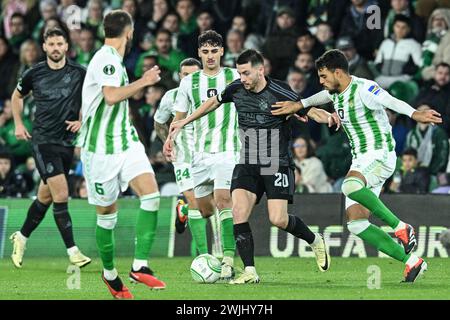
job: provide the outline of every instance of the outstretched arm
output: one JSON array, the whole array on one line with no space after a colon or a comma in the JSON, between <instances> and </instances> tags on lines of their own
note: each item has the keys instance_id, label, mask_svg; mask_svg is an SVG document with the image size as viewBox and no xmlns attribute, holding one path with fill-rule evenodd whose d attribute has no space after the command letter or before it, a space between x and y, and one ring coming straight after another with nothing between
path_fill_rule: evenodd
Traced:
<instances>
[{"instance_id":1,"label":"outstretched arm","mask_svg":"<svg viewBox=\"0 0 450 320\"><path fill-rule=\"evenodd\" d=\"M332 102L326 90L324 90L306 99L302 99L298 102L294 101L284 101L278 102L273 106L272 115L288 115L296 113L303 109L309 108L315 106L320 106Z\"/></svg>"}]
</instances>

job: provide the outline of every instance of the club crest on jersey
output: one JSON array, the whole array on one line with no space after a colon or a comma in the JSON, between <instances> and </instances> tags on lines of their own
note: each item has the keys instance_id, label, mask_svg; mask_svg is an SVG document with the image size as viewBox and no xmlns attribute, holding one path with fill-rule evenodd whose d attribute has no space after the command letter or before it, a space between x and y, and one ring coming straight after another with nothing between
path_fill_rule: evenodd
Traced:
<instances>
[{"instance_id":1,"label":"club crest on jersey","mask_svg":"<svg viewBox=\"0 0 450 320\"><path fill-rule=\"evenodd\" d=\"M209 89L207 91L207 97L209 98L217 95L217 89L213 88Z\"/></svg>"},{"instance_id":2,"label":"club crest on jersey","mask_svg":"<svg viewBox=\"0 0 450 320\"><path fill-rule=\"evenodd\" d=\"M374 95L378 95L381 91L382 93L382 89L379 86L373 85L369 87L368 91L374 94Z\"/></svg>"},{"instance_id":3,"label":"club crest on jersey","mask_svg":"<svg viewBox=\"0 0 450 320\"><path fill-rule=\"evenodd\" d=\"M110 75L114 74L115 70L115 67L113 65L109 64L110 65L106 65L103 69L103 72L108 75Z\"/></svg>"}]
</instances>

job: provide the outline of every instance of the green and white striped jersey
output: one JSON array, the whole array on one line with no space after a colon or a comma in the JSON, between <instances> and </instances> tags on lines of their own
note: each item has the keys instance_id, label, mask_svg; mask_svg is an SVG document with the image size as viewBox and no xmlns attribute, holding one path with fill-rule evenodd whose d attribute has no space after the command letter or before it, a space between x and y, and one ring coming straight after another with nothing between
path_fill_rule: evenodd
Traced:
<instances>
[{"instance_id":1,"label":"green and white striped jersey","mask_svg":"<svg viewBox=\"0 0 450 320\"><path fill-rule=\"evenodd\" d=\"M76 144L86 150L94 153L103 154L114 154L121 153L128 149L131 143L139 141L134 126L130 123L128 100L122 101L112 106L106 104L102 89L103 86L107 86L118 87L128 85L129 81L125 66L122 61L123 59L114 47L104 45L101 49L97 51L89 64L83 86L82 93L82 126Z\"/></svg>"},{"instance_id":2,"label":"green and white striped jersey","mask_svg":"<svg viewBox=\"0 0 450 320\"><path fill-rule=\"evenodd\" d=\"M176 159L175 162L191 163L192 159L192 154L194 150L194 134L193 123L187 125L180 131L175 140L175 155ZM178 87L170 90L165 93L161 100L158 108L154 116L155 121L161 124L166 124L171 117L176 115L175 114L174 106L178 91Z\"/></svg>"},{"instance_id":3,"label":"green and white striped jersey","mask_svg":"<svg viewBox=\"0 0 450 320\"><path fill-rule=\"evenodd\" d=\"M380 87L373 81L352 76L352 80L349 85L342 93L336 94L330 94L326 91L333 102L336 111L341 120L342 126L346 133L350 143L353 157L354 158L369 151L385 149L393 151L395 147L395 141L392 135L392 129L387 115L383 105L383 97L389 94Z\"/></svg>"},{"instance_id":4,"label":"green and white striped jersey","mask_svg":"<svg viewBox=\"0 0 450 320\"><path fill-rule=\"evenodd\" d=\"M212 112L194 122L194 151L211 153L229 151L240 151L240 143L238 129L238 121L237 112L233 103L225 103ZM174 107L175 111L191 113L201 105L206 100L222 92L228 84L239 78L239 75L236 69L228 68L222 68L215 76L208 76L202 71L195 72L183 78L180 84Z\"/></svg>"}]
</instances>

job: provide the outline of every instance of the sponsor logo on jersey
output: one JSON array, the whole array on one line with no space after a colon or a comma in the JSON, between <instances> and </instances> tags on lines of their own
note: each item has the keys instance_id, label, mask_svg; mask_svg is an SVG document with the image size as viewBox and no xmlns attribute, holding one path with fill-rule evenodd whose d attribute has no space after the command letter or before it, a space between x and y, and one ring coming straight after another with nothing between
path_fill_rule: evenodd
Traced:
<instances>
[{"instance_id":1,"label":"sponsor logo on jersey","mask_svg":"<svg viewBox=\"0 0 450 320\"><path fill-rule=\"evenodd\" d=\"M217 90L218 89L212 88L207 90L207 94L208 98L210 98L217 95Z\"/></svg>"},{"instance_id":2,"label":"sponsor logo on jersey","mask_svg":"<svg viewBox=\"0 0 450 320\"><path fill-rule=\"evenodd\" d=\"M379 86L373 85L369 87L368 91L374 94L374 95L378 95L381 91L382 93L382 89Z\"/></svg>"},{"instance_id":3,"label":"sponsor logo on jersey","mask_svg":"<svg viewBox=\"0 0 450 320\"><path fill-rule=\"evenodd\" d=\"M113 65L109 64L107 65L103 68L103 72L108 75L111 75L115 73L115 67Z\"/></svg>"}]
</instances>

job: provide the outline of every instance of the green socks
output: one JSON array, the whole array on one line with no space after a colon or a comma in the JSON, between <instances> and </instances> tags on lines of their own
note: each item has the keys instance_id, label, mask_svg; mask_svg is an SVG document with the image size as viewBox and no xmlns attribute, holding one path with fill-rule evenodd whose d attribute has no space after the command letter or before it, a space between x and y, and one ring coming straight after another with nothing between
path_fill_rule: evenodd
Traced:
<instances>
[{"instance_id":1,"label":"green socks","mask_svg":"<svg viewBox=\"0 0 450 320\"><path fill-rule=\"evenodd\" d=\"M203 254L208 253L207 238L206 228L207 220L203 218L199 210L189 209L188 214L188 223L191 234L194 241L199 254Z\"/></svg>"},{"instance_id":2,"label":"green socks","mask_svg":"<svg viewBox=\"0 0 450 320\"><path fill-rule=\"evenodd\" d=\"M155 238L157 223L157 211L148 211L141 208L138 214L136 228L136 236L135 255L135 259L143 260L147 260Z\"/></svg>"},{"instance_id":3,"label":"green socks","mask_svg":"<svg viewBox=\"0 0 450 320\"><path fill-rule=\"evenodd\" d=\"M361 239L375 247L378 250L399 261L406 263L410 255L405 253L403 247L394 240L385 232L365 219L357 220L348 222L348 227L349 231L361 238Z\"/></svg>"},{"instance_id":4,"label":"green socks","mask_svg":"<svg viewBox=\"0 0 450 320\"><path fill-rule=\"evenodd\" d=\"M117 221L117 212L112 214L102 215L97 215L96 237L96 241L98 250L104 269L110 270L114 270L114 251L115 247L114 240L113 230Z\"/></svg>"},{"instance_id":5,"label":"green socks","mask_svg":"<svg viewBox=\"0 0 450 320\"><path fill-rule=\"evenodd\" d=\"M224 257L226 256L230 257L234 257L236 248L235 240L234 235L234 230L232 213L232 209L227 208L219 211L219 215L221 223L222 237L223 253Z\"/></svg>"},{"instance_id":6,"label":"green socks","mask_svg":"<svg viewBox=\"0 0 450 320\"><path fill-rule=\"evenodd\" d=\"M400 221L382 202L371 190L366 187L363 188L348 195L349 198L359 203L365 207L370 211L376 216L389 225L392 229L396 228Z\"/></svg>"}]
</instances>

